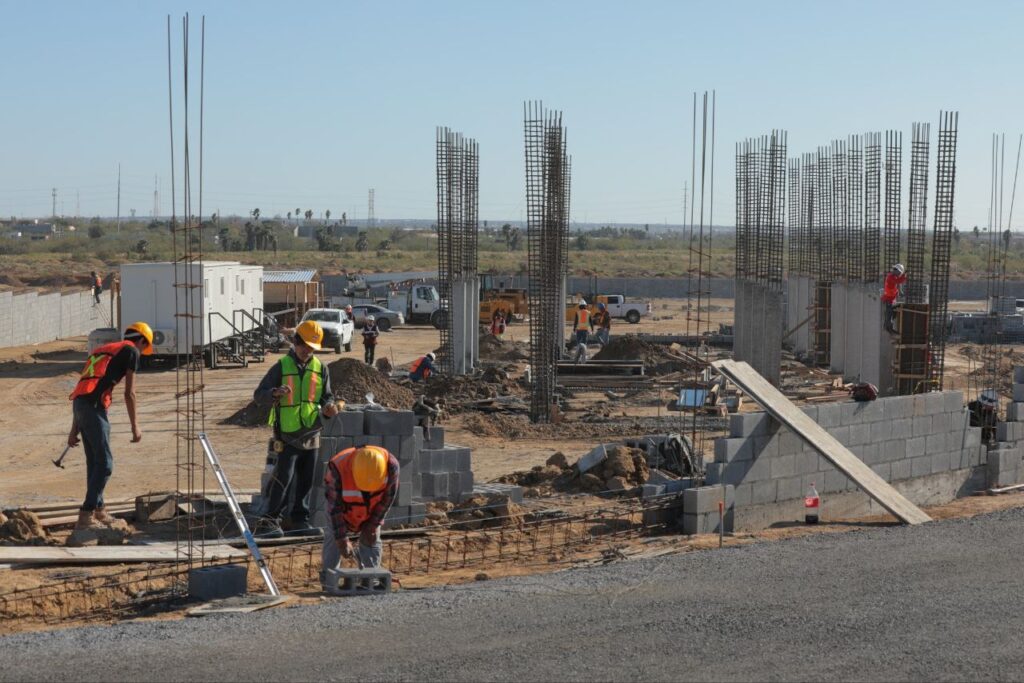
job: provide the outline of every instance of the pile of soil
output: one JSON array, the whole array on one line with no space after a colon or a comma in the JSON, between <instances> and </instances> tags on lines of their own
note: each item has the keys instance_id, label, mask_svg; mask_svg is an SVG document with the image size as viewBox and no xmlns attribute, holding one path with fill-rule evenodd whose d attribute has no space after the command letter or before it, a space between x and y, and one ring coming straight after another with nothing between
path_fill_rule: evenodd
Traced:
<instances>
[{"instance_id":1,"label":"pile of soil","mask_svg":"<svg viewBox=\"0 0 1024 683\"><path fill-rule=\"evenodd\" d=\"M426 397L442 404L448 414L456 414L474 407L465 405L465 402L492 398L513 396L525 399L527 392L517 381L512 379L507 370L497 367L489 367L481 371L479 370L470 375L454 376L443 376L435 375L429 378L424 386L423 392Z\"/></svg>"},{"instance_id":2,"label":"pile of soil","mask_svg":"<svg viewBox=\"0 0 1024 683\"><path fill-rule=\"evenodd\" d=\"M448 519L453 522L452 528L462 530L474 530L484 528L495 528L505 526L517 526L522 523L524 515L522 508L505 496L487 496L480 494L474 494L447 512Z\"/></svg>"},{"instance_id":3,"label":"pile of soil","mask_svg":"<svg viewBox=\"0 0 1024 683\"><path fill-rule=\"evenodd\" d=\"M639 360L643 362L645 370L648 374L660 375L674 372L689 371L700 369L697 365L673 353L666 346L646 341L634 335L615 336L594 356L594 360Z\"/></svg>"},{"instance_id":4,"label":"pile of soil","mask_svg":"<svg viewBox=\"0 0 1024 683\"><path fill-rule=\"evenodd\" d=\"M564 454L558 451L550 457L543 466L536 466L530 470L517 472L498 478L499 482L518 485L525 488L524 495L528 497L546 496L554 493L626 491L646 483L651 473L643 451L625 446L616 446L608 449L606 461L581 475L575 465L570 466Z\"/></svg>"},{"instance_id":5,"label":"pile of soil","mask_svg":"<svg viewBox=\"0 0 1024 683\"><path fill-rule=\"evenodd\" d=\"M499 361L516 361L529 359L529 345L525 342L500 339L488 333L480 335L479 342L479 355L482 360Z\"/></svg>"},{"instance_id":6,"label":"pile of soil","mask_svg":"<svg viewBox=\"0 0 1024 683\"><path fill-rule=\"evenodd\" d=\"M0 513L0 545L46 545L48 541L48 536L37 515L30 510L10 510L5 513Z\"/></svg>"},{"instance_id":7,"label":"pile of soil","mask_svg":"<svg viewBox=\"0 0 1024 683\"><path fill-rule=\"evenodd\" d=\"M248 427L256 427L267 426L272 405L266 406L258 406L254 401L250 401L248 404L230 416L222 420L220 424L224 424Z\"/></svg>"},{"instance_id":8,"label":"pile of soil","mask_svg":"<svg viewBox=\"0 0 1024 683\"><path fill-rule=\"evenodd\" d=\"M396 384L379 371L355 359L343 358L328 364L332 389L337 398L345 400L347 403L360 404L366 403L366 393L373 393L375 402L392 409L410 409L415 401L415 396L409 388Z\"/></svg>"}]
</instances>

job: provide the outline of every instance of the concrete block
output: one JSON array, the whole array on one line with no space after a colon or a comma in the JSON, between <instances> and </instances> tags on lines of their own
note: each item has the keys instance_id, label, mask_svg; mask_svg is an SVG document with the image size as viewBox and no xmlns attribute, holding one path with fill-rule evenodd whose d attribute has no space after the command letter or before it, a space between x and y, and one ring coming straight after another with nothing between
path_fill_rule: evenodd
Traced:
<instances>
[{"instance_id":1,"label":"concrete block","mask_svg":"<svg viewBox=\"0 0 1024 683\"><path fill-rule=\"evenodd\" d=\"M447 467L447 459L444 449L428 449L426 448L420 451L418 459L419 467L419 471L423 473L441 473L449 471Z\"/></svg>"},{"instance_id":2,"label":"concrete block","mask_svg":"<svg viewBox=\"0 0 1024 683\"><path fill-rule=\"evenodd\" d=\"M449 488L449 477L447 473L426 473L422 475L422 496L428 498L446 498L450 495Z\"/></svg>"},{"instance_id":3,"label":"concrete block","mask_svg":"<svg viewBox=\"0 0 1024 683\"><path fill-rule=\"evenodd\" d=\"M902 439L896 439L882 443L880 450L880 462L892 462L904 459L906 456L906 441Z\"/></svg>"},{"instance_id":4,"label":"concrete block","mask_svg":"<svg viewBox=\"0 0 1024 683\"><path fill-rule=\"evenodd\" d=\"M942 392L931 392L914 396L914 416L927 416L936 415L944 412L944 398Z\"/></svg>"},{"instance_id":5,"label":"concrete block","mask_svg":"<svg viewBox=\"0 0 1024 683\"><path fill-rule=\"evenodd\" d=\"M878 444L887 441L892 438L892 429L893 423L890 421L883 420L870 423L870 442Z\"/></svg>"},{"instance_id":6,"label":"concrete block","mask_svg":"<svg viewBox=\"0 0 1024 683\"><path fill-rule=\"evenodd\" d=\"M891 476L890 481L896 481L911 478L911 459L903 459L890 463L891 471Z\"/></svg>"},{"instance_id":7,"label":"concrete block","mask_svg":"<svg viewBox=\"0 0 1024 683\"><path fill-rule=\"evenodd\" d=\"M734 514L731 510L726 512L721 520L717 508L714 513L692 514L685 513L681 516L682 524L682 532L687 535L720 533L719 529L724 523L724 533L732 533L734 525Z\"/></svg>"},{"instance_id":8,"label":"concrete block","mask_svg":"<svg viewBox=\"0 0 1024 683\"><path fill-rule=\"evenodd\" d=\"M826 429L840 426L841 418L841 407L838 403L833 405L824 405L818 406L817 423L822 427Z\"/></svg>"},{"instance_id":9,"label":"concrete block","mask_svg":"<svg viewBox=\"0 0 1024 683\"><path fill-rule=\"evenodd\" d=\"M403 483L400 478L396 504L402 506L408 506L413 498L413 492L412 487Z\"/></svg>"},{"instance_id":10,"label":"concrete block","mask_svg":"<svg viewBox=\"0 0 1024 683\"><path fill-rule=\"evenodd\" d=\"M721 484L722 482L723 473L728 463L714 462L706 465L705 468L705 480L707 484L712 485Z\"/></svg>"},{"instance_id":11,"label":"concrete block","mask_svg":"<svg viewBox=\"0 0 1024 683\"><path fill-rule=\"evenodd\" d=\"M924 455L926 451L926 439L925 435L920 437L913 438L906 440L906 457L911 458L919 457Z\"/></svg>"},{"instance_id":12,"label":"concrete block","mask_svg":"<svg viewBox=\"0 0 1024 683\"><path fill-rule=\"evenodd\" d=\"M796 454L789 455L780 455L770 460L770 477L773 479L780 479L796 476Z\"/></svg>"},{"instance_id":13,"label":"concrete block","mask_svg":"<svg viewBox=\"0 0 1024 683\"><path fill-rule=\"evenodd\" d=\"M522 487L514 485L495 483L479 484L474 486L470 494L464 497L471 495L498 496L505 496L514 502L518 503L522 503L523 499L523 491Z\"/></svg>"},{"instance_id":14,"label":"concrete block","mask_svg":"<svg viewBox=\"0 0 1024 683\"><path fill-rule=\"evenodd\" d=\"M578 470L583 474L605 460L607 456L605 445L601 444L596 447L577 461Z\"/></svg>"},{"instance_id":15,"label":"concrete block","mask_svg":"<svg viewBox=\"0 0 1024 683\"><path fill-rule=\"evenodd\" d=\"M1024 421L1024 402L1012 402L1007 405L1006 414L1008 422L1019 422Z\"/></svg>"},{"instance_id":16,"label":"concrete block","mask_svg":"<svg viewBox=\"0 0 1024 683\"><path fill-rule=\"evenodd\" d=\"M366 410L364 414L364 433L369 434L387 436L412 436L416 421L415 414L409 410Z\"/></svg>"},{"instance_id":17,"label":"concrete block","mask_svg":"<svg viewBox=\"0 0 1024 683\"><path fill-rule=\"evenodd\" d=\"M417 438L415 434L411 436L399 437L398 453L394 453L401 463L410 462L415 458L418 452Z\"/></svg>"},{"instance_id":18,"label":"concrete block","mask_svg":"<svg viewBox=\"0 0 1024 683\"><path fill-rule=\"evenodd\" d=\"M987 446L984 445L980 445L976 448L970 449L970 462L972 467L978 467L987 464Z\"/></svg>"},{"instance_id":19,"label":"concrete block","mask_svg":"<svg viewBox=\"0 0 1024 683\"><path fill-rule=\"evenodd\" d=\"M803 486L803 480L802 476L796 476L778 480L777 489L777 501L781 501L797 499L803 497L805 490Z\"/></svg>"},{"instance_id":20,"label":"concrete block","mask_svg":"<svg viewBox=\"0 0 1024 683\"><path fill-rule=\"evenodd\" d=\"M963 435L962 444L963 448L974 448L981 444L982 429L979 427L968 427Z\"/></svg>"},{"instance_id":21,"label":"concrete block","mask_svg":"<svg viewBox=\"0 0 1024 683\"><path fill-rule=\"evenodd\" d=\"M778 437L779 443L779 451L781 455L794 454L801 453L807 449L806 444L802 438L788 429L779 433Z\"/></svg>"},{"instance_id":22,"label":"concrete block","mask_svg":"<svg viewBox=\"0 0 1024 683\"><path fill-rule=\"evenodd\" d=\"M904 439L912 437L912 418L902 418L891 421L891 439Z\"/></svg>"},{"instance_id":23,"label":"concrete block","mask_svg":"<svg viewBox=\"0 0 1024 683\"><path fill-rule=\"evenodd\" d=\"M828 430L830 435L845 446L847 446L850 438L850 426L841 426Z\"/></svg>"},{"instance_id":24,"label":"concrete block","mask_svg":"<svg viewBox=\"0 0 1024 683\"><path fill-rule=\"evenodd\" d=\"M1024 402L1024 384L1014 383L1012 391L1012 397L1014 402Z\"/></svg>"},{"instance_id":25,"label":"concrete block","mask_svg":"<svg viewBox=\"0 0 1024 683\"><path fill-rule=\"evenodd\" d=\"M930 475L931 474L932 462L931 456L927 455L924 455L920 457L911 458L911 477L914 478Z\"/></svg>"},{"instance_id":26,"label":"concrete block","mask_svg":"<svg viewBox=\"0 0 1024 683\"><path fill-rule=\"evenodd\" d=\"M947 441L947 434L944 432L931 434L925 437L925 453L931 455L947 451L948 446Z\"/></svg>"},{"instance_id":27,"label":"concrete block","mask_svg":"<svg viewBox=\"0 0 1024 683\"><path fill-rule=\"evenodd\" d=\"M735 487L734 499L736 507L743 506L747 506L751 505L753 484L742 484Z\"/></svg>"},{"instance_id":28,"label":"concrete block","mask_svg":"<svg viewBox=\"0 0 1024 683\"><path fill-rule=\"evenodd\" d=\"M230 564L204 567L188 571L188 589L189 597L196 600L205 601L214 600L238 596L246 594L247 588L248 567L244 564Z\"/></svg>"},{"instance_id":29,"label":"concrete block","mask_svg":"<svg viewBox=\"0 0 1024 683\"><path fill-rule=\"evenodd\" d=\"M390 435L383 435L383 447L397 458L400 452L401 446L401 441L402 437ZM408 438L413 438L410 434Z\"/></svg>"},{"instance_id":30,"label":"concrete block","mask_svg":"<svg viewBox=\"0 0 1024 683\"><path fill-rule=\"evenodd\" d=\"M779 454L779 439L775 436L756 436L752 438L754 445L753 447L755 460L760 459L764 459L774 457Z\"/></svg>"},{"instance_id":31,"label":"concrete block","mask_svg":"<svg viewBox=\"0 0 1024 683\"><path fill-rule=\"evenodd\" d=\"M772 418L766 412L753 412L751 413L739 413L730 415L729 436L733 438L768 434L773 422Z\"/></svg>"},{"instance_id":32,"label":"concrete block","mask_svg":"<svg viewBox=\"0 0 1024 683\"><path fill-rule=\"evenodd\" d=\"M427 427L426 433L424 436L427 448L443 448L445 444L445 433L443 427L435 426Z\"/></svg>"},{"instance_id":33,"label":"concrete block","mask_svg":"<svg viewBox=\"0 0 1024 683\"><path fill-rule=\"evenodd\" d=\"M723 463L727 463L740 460L752 460L754 456L754 442L753 437L739 437L737 438L720 438L715 440L714 445L714 454L715 462Z\"/></svg>"},{"instance_id":34,"label":"concrete block","mask_svg":"<svg viewBox=\"0 0 1024 683\"><path fill-rule=\"evenodd\" d=\"M383 595L391 592L392 577L389 571L381 569L333 569L324 571L325 590L329 595L346 597L350 596Z\"/></svg>"},{"instance_id":35,"label":"concrete block","mask_svg":"<svg viewBox=\"0 0 1024 683\"><path fill-rule=\"evenodd\" d=\"M877 464L871 465L871 469L882 478L886 481L891 481L891 463L879 463Z\"/></svg>"},{"instance_id":36,"label":"concrete block","mask_svg":"<svg viewBox=\"0 0 1024 683\"><path fill-rule=\"evenodd\" d=\"M1013 383L1019 383L1024 384L1024 366L1015 366L1013 370Z\"/></svg>"},{"instance_id":37,"label":"concrete block","mask_svg":"<svg viewBox=\"0 0 1024 683\"><path fill-rule=\"evenodd\" d=\"M1016 442L1024 439L1024 423L1018 422L999 422L996 426L996 436L998 441L1003 442Z\"/></svg>"},{"instance_id":38,"label":"concrete block","mask_svg":"<svg viewBox=\"0 0 1024 683\"><path fill-rule=\"evenodd\" d=\"M350 437L353 441L353 445L357 447L368 445L380 446L383 447L383 437L378 435L372 435L365 434L361 435L357 435Z\"/></svg>"},{"instance_id":39,"label":"concrete block","mask_svg":"<svg viewBox=\"0 0 1024 683\"><path fill-rule=\"evenodd\" d=\"M653 484L644 484L641 488L641 498L645 500L658 497L665 495L665 485Z\"/></svg>"},{"instance_id":40,"label":"concrete block","mask_svg":"<svg viewBox=\"0 0 1024 683\"><path fill-rule=\"evenodd\" d=\"M965 407L965 403L963 393L959 391L946 391L941 393L943 400L943 412L954 413L959 413L964 411Z\"/></svg>"},{"instance_id":41,"label":"concrete block","mask_svg":"<svg viewBox=\"0 0 1024 683\"><path fill-rule=\"evenodd\" d=\"M976 452L977 447L965 447L951 452L950 459L951 469L958 469L960 470L972 468L972 454Z\"/></svg>"},{"instance_id":42,"label":"concrete block","mask_svg":"<svg viewBox=\"0 0 1024 683\"><path fill-rule=\"evenodd\" d=\"M777 480L769 480L758 481L753 483L751 495L751 504L756 505L774 503L777 499Z\"/></svg>"},{"instance_id":43,"label":"concrete block","mask_svg":"<svg viewBox=\"0 0 1024 683\"><path fill-rule=\"evenodd\" d=\"M456 470L460 472L467 473L472 472L472 451L468 448L459 448L456 458Z\"/></svg>"},{"instance_id":44,"label":"concrete block","mask_svg":"<svg viewBox=\"0 0 1024 683\"><path fill-rule=\"evenodd\" d=\"M859 410L861 403L852 402L838 404L840 408L841 412L840 422L841 426L848 426L854 424L862 424L861 410Z\"/></svg>"},{"instance_id":45,"label":"concrete block","mask_svg":"<svg viewBox=\"0 0 1024 683\"><path fill-rule=\"evenodd\" d=\"M798 454L797 453L796 464L797 473L801 475L812 474L818 471L820 462L824 458L814 451L808 451Z\"/></svg>"},{"instance_id":46,"label":"concrete block","mask_svg":"<svg viewBox=\"0 0 1024 683\"><path fill-rule=\"evenodd\" d=\"M1017 448L999 447L988 451L987 472L987 483L990 488L1014 485L1018 483L1021 466L1021 451Z\"/></svg>"},{"instance_id":47,"label":"concrete block","mask_svg":"<svg viewBox=\"0 0 1024 683\"><path fill-rule=\"evenodd\" d=\"M931 473L936 474L949 471L956 468L950 466L951 460L951 453L947 451L945 452L937 452L931 454L932 462L932 468Z\"/></svg>"},{"instance_id":48,"label":"concrete block","mask_svg":"<svg viewBox=\"0 0 1024 683\"><path fill-rule=\"evenodd\" d=\"M905 419L913 417L913 396L899 396L897 397L890 397L877 401L881 404L884 417L891 420Z\"/></svg>"},{"instance_id":49,"label":"concrete block","mask_svg":"<svg viewBox=\"0 0 1024 683\"><path fill-rule=\"evenodd\" d=\"M863 424L857 424L849 426L849 434L848 441L845 445L849 447L854 447L868 443L871 439L872 425L868 423Z\"/></svg>"},{"instance_id":50,"label":"concrete block","mask_svg":"<svg viewBox=\"0 0 1024 683\"><path fill-rule=\"evenodd\" d=\"M912 437L914 438L926 436L933 433L931 416L915 416L912 420Z\"/></svg>"},{"instance_id":51,"label":"concrete block","mask_svg":"<svg viewBox=\"0 0 1024 683\"><path fill-rule=\"evenodd\" d=\"M833 493L845 491L849 485L849 480L846 474L838 470L833 470L825 473L825 477L821 488L819 488L819 492L824 493Z\"/></svg>"},{"instance_id":52,"label":"concrete block","mask_svg":"<svg viewBox=\"0 0 1024 683\"><path fill-rule=\"evenodd\" d=\"M332 427L331 436L355 436L364 434L364 426L365 420L363 411L347 410L343 410L328 422Z\"/></svg>"},{"instance_id":53,"label":"concrete block","mask_svg":"<svg viewBox=\"0 0 1024 683\"><path fill-rule=\"evenodd\" d=\"M418 453L424 446L425 441L424 430L423 428L417 425L414 429L413 437L415 445L415 452Z\"/></svg>"},{"instance_id":54,"label":"concrete block","mask_svg":"<svg viewBox=\"0 0 1024 683\"><path fill-rule=\"evenodd\" d=\"M880 447L873 443L868 443L856 447L853 452L860 458L862 462L870 466L882 462L880 455Z\"/></svg>"},{"instance_id":55,"label":"concrete block","mask_svg":"<svg viewBox=\"0 0 1024 683\"><path fill-rule=\"evenodd\" d=\"M806 415L816 422L817 422L819 416L820 406L805 406L800 409L806 414Z\"/></svg>"},{"instance_id":56,"label":"concrete block","mask_svg":"<svg viewBox=\"0 0 1024 683\"><path fill-rule=\"evenodd\" d=\"M735 487L730 485L725 486L707 486L687 489L682 492L683 500L683 514L696 514L712 512L718 513L718 503L724 501L727 509L734 507Z\"/></svg>"}]
</instances>

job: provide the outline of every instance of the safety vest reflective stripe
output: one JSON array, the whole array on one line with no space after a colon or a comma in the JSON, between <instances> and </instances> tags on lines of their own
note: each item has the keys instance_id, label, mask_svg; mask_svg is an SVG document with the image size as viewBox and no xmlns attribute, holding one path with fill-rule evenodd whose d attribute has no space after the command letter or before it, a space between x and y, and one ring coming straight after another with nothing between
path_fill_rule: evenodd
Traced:
<instances>
[{"instance_id":1,"label":"safety vest reflective stripe","mask_svg":"<svg viewBox=\"0 0 1024 683\"><path fill-rule=\"evenodd\" d=\"M362 499L362 492L358 490L342 490L342 497L347 498L352 497Z\"/></svg>"},{"instance_id":2,"label":"safety vest reflective stripe","mask_svg":"<svg viewBox=\"0 0 1024 683\"><path fill-rule=\"evenodd\" d=\"M586 309L579 309L577 313L578 319L576 329L579 330L587 330L589 327L589 322L590 312Z\"/></svg>"},{"instance_id":3,"label":"safety vest reflective stripe","mask_svg":"<svg viewBox=\"0 0 1024 683\"><path fill-rule=\"evenodd\" d=\"M69 401L78 397L92 394L98 385L100 380L105 374L111 360L123 349L127 346L131 346L133 342L122 340L97 347L88 358L79 380L69 397ZM112 387L99 399L104 407L109 407L112 401L111 395Z\"/></svg>"},{"instance_id":4,"label":"safety vest reflective stripe","mask_svg":"<svg viewBox=\"0 0 1024 683\"><path fill-rule=\"evenodd\" d=\"M342 501L345 505L344 516L345 522L350 532L358 532L363 524L370 516L373 505L384 493L386 488L368 495L356 487L352 467L354 456L357 448L353 447L341 451L331 458L328 465L336 474L335 485L341 487L340 493ZM366 447L389 456L387 449L374 446Z\"/></svg>"},{"instance_id":5,"label":"safety vest reflective stripe","mask_svg":"<svg viewBox=\"0 0 1024 683\"><path fill-rule=\"evenodd\" d=\"M283 356L280 360L282 376L281 386L289 389L289 393L279 398L278 407L272 410L268 421L271 426L279 423L281 432L286 433L295 433L313 426L319 413L319 404L323 390L323 383L321 377L322 366L318 358L314 356L310 359L301 375L294 359L290 356Z\"/></svg>"},{"instance_id":6,"label":"safety vest reflective stripe","mask_svg":"<svg viewBox=\"0 0 1024 683\"><path fill-rule=\"evenodd\" d=\"M413 361L410 367L410 374L415 374L423 362L425 357L420 357Z\"/></svg>"},{"instance_id":7,"label":"safety vest reflective stripe","mask_svg":"<svg viewBox=\"0 0 1024 683\"><path fill-rule=\"evenodd\" d=\"M311 403L317 402L319 400L320 380L320 376L319 372L311 375L309 379L309 387L306 400Z\"/></svg>"}]
</instances>

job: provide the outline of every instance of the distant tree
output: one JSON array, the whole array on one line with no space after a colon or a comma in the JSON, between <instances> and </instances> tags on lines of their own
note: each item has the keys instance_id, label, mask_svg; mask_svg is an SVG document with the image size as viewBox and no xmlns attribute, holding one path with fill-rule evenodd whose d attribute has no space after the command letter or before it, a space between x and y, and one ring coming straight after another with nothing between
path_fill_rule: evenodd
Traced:
<instances>
[{"instance_id":1,"label":"distant tree","mask_svg":"<svg viewBox=\"0 0 1024 683\"><path fill-rule=\"evenodd\" d=\"M365 252L368 247L368 238L366 232L360 232L355 245L355 249L359 252Z\"/></svg>"},{"instance_id":2,"label":"distant tree","mask_svg":"<svg viewBox=\"0 0 1024 683\"><path fill-rule=\"evenodd\" d=\"M244 224L245 242L245 251L254 251L256 248L256 229L252 222L247 222Z\"/></svg>"},{"instance_id":3,"label":"distant tree","mask_svg":"<svg viewBox=\"0 0 1024 683\"><path fill-rule=\"evenodd\" d=\"M976 224L973 229L973 233L975 238L979 238L980 234L979 228Z\"/></svg>"},{"instance_id":4,"label":"distant tree","mask_svg":"<svg viewBox=\"0 0 1024 683\"><path fill-rule=\"evenodd\" d=\"M297 219L302 213L300 208L296 208L294 212L294 216L295 215Z\"/></svg>"},{"instance_id":5,"label":"distant tree","mask_svg":"<svg viewBox=\"0 0 1024 683\"><path fill-rule=\"evenodd\" d=\"M230 245L229 230L227 227L221 227L217 234L218 241L225 252L228 251Z\"/></svg>"},{"instance_id":6,"label":"distant tree","mask_svg":"<svg viewBox=\"0 0 1024 683\"><path fill-rule=\"evenodd\" d=\"M379 243L377 250L379 252L383 252L390 251L392 243L390 239L386 239Z\"/></svg>"},{"instance_id":7,"label":"distant tree","mask_svg":"<svg viewBox=\"0 0 1024 683\"><path fill-rule=\"evenodd\" d=\"M954 227L953 235L953 239L956 244L959 245L961 238L961 237L959 229L955 228Z\"/></svg>"},{"instance_id":8,"label":"distant tree","mask_svg":"<svg viewBox=\"0 0 1024 683\"><path fill-rule=\"evenodd\" d=\"M146 255L148 248L148 241L144 239L138 241L135 247L135 251L141 256Z\"/></svg>"},{"instance_id":9,"label":"distant tree","mask_svg":"<svg viewBox=\"0 0 1024 683\"><path fill-rule=\"evenodd\" d=\"M311 210L307 210L304 215L305 215L306 220L309 221L311 220L314 214L315 213Z\"/></svg>"},{"instance_id":10,"label":"distant tree","mask_svg":"<svg viewBox=\"0 0 1024 683\"><path fill-rule=\"evenodd\" d=\"M93 239L98 239L102 237L104 233L102 226L98 224L91 224L88 228L88 236Z\"/></svg>"},{"instance_id":11,"label":"distant tree","mask_svg":"<svg viewBox=\"0 0 1024 683\"><path fill-rule=\"evenodd\" d=\"M588 236L582 233L577 236L576 241L576 246L578 250L583 251L588 249L590 242Z\"/></svg>"},{"instance_id":12,"label":"distant tree","mask_svg":"<svg viewBox=\"0 0 1024 683\"><path fill-rule=\"evenodd\" d=\"M260 208L256 208L252 210L252 216L254 220L258 221L260 216Z\"/></svg>"},{"instance_id":13,"label":"distant tree","mask_svg":"<svg viewBox=\"0 0 1024 683\"><path fill-rule=\"evenodd\" d=\"M347 225L347 212L343 212L341 221L343 225Z\"/></svg>"},{"instance_id":14,"label":"distant tree","mask_svg":"<svg viewBox=\"0 0 1024 683\"><path fill-rule=\"evenodd\" d=\"M511 233L510 244L510 249L513 251L518 251L521 241L521 232L519 228L514 228Z\"/></svg>"},{"instance_id":15,"label":"distant tree","mask_svg":"<svg viewBox=\"0 0 1024 683\"><path fill-rule=\"evenodd\" d=\"M511 250L512 248L511 244L512 240L511 238L512 228L511 224L507 223L502 226L501 230L505 241L506 246L506 250Z\"/></svg>"},{"instance_id":16,"label":"distant tree","mask_svg":"<svg viewBox=\"0 0 1024 683\"><path fill-rule=\"evenodd\" d=\"M329 209L325 211L325 216L327 221L329 222L331 216L331 212Z\"/></svg>"},{"instance_id":17,"label":"distant tree","mask_svg":"<svg viewBox=\"0 0 1024 683\"><path fill-rule=\"evenodd\" d=\"M1003 233L1003 237L1004 249L1008 249L1010 245L1012 232L1011 234L1010 229L1006 229Z\"/></svg>"},{"instance_id":18,"label":"distant tree","mask_svg":"<svg viewBox=\"0 0 1024 683\"><path fill-rule=\"evenodd\" d=\"M292 213L290 210L287 214L287 218L290 223L292 217Z\"/></svg>"}]
</instances>

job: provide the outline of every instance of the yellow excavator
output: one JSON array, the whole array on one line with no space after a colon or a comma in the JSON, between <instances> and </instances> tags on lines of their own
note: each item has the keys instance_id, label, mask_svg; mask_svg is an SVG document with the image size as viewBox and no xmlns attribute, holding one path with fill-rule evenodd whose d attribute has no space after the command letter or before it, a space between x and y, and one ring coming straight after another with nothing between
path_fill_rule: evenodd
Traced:
<instances>
[{"instance_id":1,"label":"yellow excavator","mask_svg":"<svg viewBox=\"0 0 1024 683\"><path fill-rule=\"evenodd\" d=\"M501 310L506 313L508 322L522 322L528 314L528 300L527 289L519 288L505 287L506 282L502 279L497 279L491 274L481 274L480 279L480 299L479 316L481 324L490 324L496 311Z\"/></svg>"}]
</instances>

